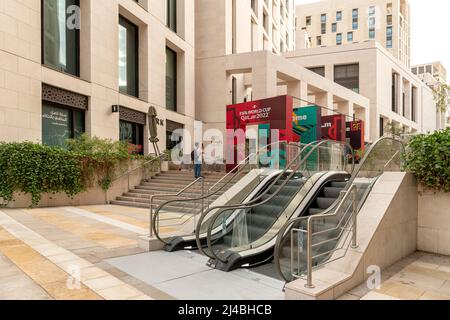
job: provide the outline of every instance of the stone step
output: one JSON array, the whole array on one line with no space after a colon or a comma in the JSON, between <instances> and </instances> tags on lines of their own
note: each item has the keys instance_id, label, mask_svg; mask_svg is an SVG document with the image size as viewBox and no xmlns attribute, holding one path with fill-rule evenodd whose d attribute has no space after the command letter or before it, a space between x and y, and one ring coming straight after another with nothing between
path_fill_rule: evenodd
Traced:
<instances>
[{"instance_id":1,"label":"stone step","mask_svg":"<svg viewBox=\"0 0 450 320\"><path fill-rule=\"evenodd\" d=\"M113 205L125 206L129 207L144 208L148 209L150 208L150 204L145 203L126 201L115 200L111 201L112 206ZM176 212L180 212L180 208L178 207L170 207L168 206L163 209L166 211ZM191 214L197 214L198 210L187 208L185 208L182 213Z\"/></svg>"},{"instance_id":2,"label":"stone step","mask_svg":"<svg viewBox=\"0 0 450 320\"><path fill-rule=\"evenodd\" d=\"M129 191L133 192L137 191L141 193L154 194L176 194L181 190L177 187L171 187L149 186L145 186L139 185L141 186L136 186L135 189ZM189 196L198 197L201 193L201 189L193 188L191 188L181 195L191 197ZM213 193L218 195L222 195L229 188L224 188L215 193L216 189L212 191L214 192Z\"/></svg>"},{"instance_id":3,"label":"stone step","mask_svg":"<svg viewBox=\"0 0 450 320\"><path fill-rule=\"evenodd\" d=\"M148 194L136 193L129 192L124 194L123 197L142 199L144 199L150 201L151 195ZM156 198L153 200L155 204L159 204L167 202L167 201L172 200L170 197L165 197L163 198ZM214 201L220 196L216 195L212 195L214 196L209 197L210 201ZM193 195L189 196L184 196L184 198L195 198L196 196L197 195ZM174 200L177 198L173 198Z\"/></svg>"},{"instance_id":4,"label":"stone step","mask_svg":"<svg viewBox=\"0 0 450 320\"><path fill-rule=\"evenodd\" d=\"M183 208L187 208L200 209L201 205L200 205L199 201L193 202L185 201L183 202L173 202L169 205L166 207L171 207L183 209ZM139 198L131 197L121 196L116 198L119 201L131 202L140 203L144 203L150 205L150 200L148 199ZM159 204L165 203L168 200L161 202Z\"/></svg>"}]
</instances>

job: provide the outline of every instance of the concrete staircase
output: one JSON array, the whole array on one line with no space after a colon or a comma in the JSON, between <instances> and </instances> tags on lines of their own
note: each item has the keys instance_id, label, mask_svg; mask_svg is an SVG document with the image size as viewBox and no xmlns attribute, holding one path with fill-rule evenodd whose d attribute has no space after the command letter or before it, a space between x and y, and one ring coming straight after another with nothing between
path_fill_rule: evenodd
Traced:
<instances>
[{"instance_id":1,"label":"concrete staircase","mask_svg":"<svg viewBox=\"0 0 450 320\"><path fill-rule=\"evenodd\" d=\"M150 196L157 194L175 194L195 180L191 171L169 171L162 172L153 177L149 180L140 182L142 183L111 202L111 204L142 208L150 208ZM222 172L203 172L205 183L204 187L205 193L226 174ZM199 203L174 203L169 207L165 208L180 212L186 212L195 211L199 207ZM185 198L193 198L201 196L201 183L197 183L181 195ZM231 187L232 182L210 198L210 204L214 201ZM154 199L154 204L158 206L166 202L169 199ZM211 191L213 192L220 188L224 184L221 183Z\"/></svg>"}]
</instances>

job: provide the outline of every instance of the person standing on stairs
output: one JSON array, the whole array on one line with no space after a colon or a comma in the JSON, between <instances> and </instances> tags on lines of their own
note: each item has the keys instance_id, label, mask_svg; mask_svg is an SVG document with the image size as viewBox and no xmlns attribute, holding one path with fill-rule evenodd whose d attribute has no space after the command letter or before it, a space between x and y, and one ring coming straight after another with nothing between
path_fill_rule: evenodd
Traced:
<instances>
[{"instance_id":1,"label":"person standing on stairs","mask_svg":"<svg viewBox=\"0 0 450 320\"><path fill-rule=\"evenodd\" d=\"M195 143L195 148L193 152L194 170L195 179L202 177L202 167L203 157L203 153L202 146L201 148L199 142Z\"/></svg>"}]
</instances>

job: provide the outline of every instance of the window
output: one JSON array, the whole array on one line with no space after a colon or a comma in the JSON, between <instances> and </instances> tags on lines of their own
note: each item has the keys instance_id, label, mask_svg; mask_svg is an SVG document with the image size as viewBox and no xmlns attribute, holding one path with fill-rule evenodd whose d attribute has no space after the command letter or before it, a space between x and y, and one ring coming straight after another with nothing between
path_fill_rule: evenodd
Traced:
<instances>
[{"instance_id":1,"label":"window","mask_svg":"<svg viewBox=\"0 0 450 320\"><path fill-rule=\"evenodd\" d=\"M251 0L251 7L253 11L255 14L256 16L257 14L257 0Z\"/></svg>"},{"instance_id":2,"label":"window","mask_svg":"<svg viewBox=\"0 0 450 320\"><path fill-rule=\"evenodd\" d=\"M336 21L342 21L342 11L337 11L336 14Z\"/></svg>"},{"instance_id":3,"label":"window","mask_svg":"<svg viewBox=\"0 0 450 320\"><path fill-rule=\"evenodd\" d=\"M232 79L232 104L237 104L237 81L236 77L233 76Z\"/></svg>"},{"instance_id":4,"label":"window","mask_svg":"<svg viewBox=\"0 0 450 320\"><path fill-rule=\"evenodd\" d=\"M375 31L374 29L370 29L369 32L369 39L375 39L376 35Z\"/></svg>"},{"instance_id":5,"label":"window","mask_svg":"<svg viewBox=\"0 0 450 320\"><path fill-rule=\"evenodd\" d=\"M376 21L374 17L370 17L369 20L369 27L370 29L374 29L375 27L375 23Z\"/></svg>"},{"instance_id":6,"label":"window","mask_svg":"<svg viewBox=\"0 0 450 320\"><path fill-rule=\"evenodd\" d=\"M337 23L332 23L332 32L337 32Z\"/></svg>"},{"instance_id":7,"label":"window","mask_svg":"<svg viewBox=\"0 0 450 320\"><path fill-rule=\"evenodd\" d=\"M416 107L417 95L417 88L413 86L412 85L411 98L411 120L415 122L416 122L416 111L417 105Z\"/></svg>"},{"instance_id":8,"label":"window","mask_svg":"<svg viewBox=\"0 0 450 320\"><path fill-rule=\"evenodd\" d=\"M177 112L177 53L166 46L166 108L172 111Z\"/></svg>"},{"instance_id":9,"label":"window","mask_svg":"<svg viewBox=\"0 0 450 320\"><path fill-rule=\"evenodd\" d=\"M369 9L369 16L371 16L375 15L375 6L370 6Z\"/></svg>"},{"instance_id":10,"label":"window","mask_svg":"<svg viewBox=\"0 0 450 320\"><path fill-rule=\"evenodd\" d=\"M319 66L321 67L316 67L306 68L309 70L317 74L323 76L321 77L325 77L325 67L323 66Z\"/></svg>"},{"instance_id":11,"label":"window","mask_svg":"<svg viewBox=\"0 0 450 320\"><path fill-rule=\"evenodd\" d=\"M342 43L342 35L343 34L340 33L336 34L336 43L337 45L341 45Z\"/></svg>"},{"instance_id":12,"label":"window","mask_svg":"<svg viewBox=\"0 0 450 320\"><path fill-rule=\"evenodd\" d=\"M119 140L141 147L139 150L139 154L143 154L143 147L144 139L143 137L144 133L144 129L143 125L131 122L120 120L119 131Z\"/></svg>"},{"instance_id":13,"label":"window","mask_svg":"<svg viewBox=\"0 0 450 320\"><path fill-rule=\"evenodd\" d=\"M419 74L424 74L425 73L425 69L424 66L420 66L419 69Z\"/></svg>"},{"instance_id":14,"label":"window","mask_svg":"<svg viewBox=\"0 0 450 320\"><path fill-rule=\"evenodd\" d=\"M321 46L322 44L322 40L321 36L317 36L316 38L316 42L317 46Z\"/></svg>"},{"instance_id":15,"label":"window","mask_svg":"<svg viewBox=\"0 0 450 320\"><path fill-rule=\"evenodd\" d=\"M327 19L327 15L325 14L321 14L321 23L326 23Z\"/></svg>"},{"instance_id":16,"label":"window","mask_svg":"<svg viewBox=\"0 0 450 320\"><path fill-rule=\"evenodd\" d=\"M177 0L166 0L166 24L168 28L175 32L177 32L177 7L176 2L177 4Z\"/></svg>"},{"instance_id":17,"label":"window","mask_svg":"<svg viewBox=\"0 0 450 320\"><path fill-rule=\"evenodd\" d=\"M393 36L392 30L393 30L392 26L388 26L387 29L387 40L386 44L387 48L392 48L393 46L392 38Z\"/></svg>"},{"instance_id":18,"label":"window","mask_svg":"<svg viewBox=\"0 0 450 320\"><path fill-rule=\"evenodd\" d=\"M347 35L347 41L349 42L353 42L353 32L348 32Z\"/></svg>"},{"instance_id":19,"label":"window","mask_svg":"<svg viewBox=\"0 0 450 320\"><path fill-rule=\"evenodd\" d=\"M380 137L384 137L384 118L380 117L380 123L379 121L380 130L379 135L380 133Z\"/></svg>"},{"instance_id":20,"label":"window","mask_svg":"<svg viewBox=\"0 0 450 320\"><path fill-rule=\"evenodd\" d=\"M417 75L417 68L412 68L412 73L416 75Z\"/></svg>"},{"instance_id":21,"label":"window","mask_svg":"<svg viewBox=\"0 0 450 320\"><path fill-rule=\"evenodd\" d=\"M311 24L311 16L307 16L306 19L306 26L310 26Z\"/></svg>"},{"instance_id":22,"label":"window","mask_svg":"<svg viewBox=\"0 0 450 320\"><path fill-rule=\"evenodd\" d=\"M42 63L47 66L55 69L75 76L79 76L79 42L79 29L75 28L71 29L67 28L66 22L68 17L67 8L74 5L79 6L79 0L43 0L42 23Z\"/></svg>"},{"instance_id":23,"label":"window","mask_svg":"<svg viewBox=\"0 0 450 320\"><path fill-rule=\"evenodd\" d=\"M391 93L392 107L392 111L397 113L398 111L398 92L397 90L399 82L398 79L398 74L394 73L392 73L392 86Z\"/></svg>"},{"instance_id":24,"label":"window","mask_svg":"<svg viewBox=\"0 0 450 320\"><path fill-rule=\"evenodd\" d=\"M432 74L432 66L431 65L427 65L426 68L426 72Z\"/></svg>"},{"instance_id":25,"label":"window","mask_svg":"<svg viewBox=\"0 0 450 320\"><path fill-rule=\"evenodd\" d=\"M387 25L392 25L393 19L392 15L387 15L387 17L386 22L387 20Z\"/></svg>"},{"instance_id":26,"label":"window","mask_svg":"<svg viewBox=\"0 0 450 320\"><path fill-rule=\"evenodd\" d=\"M358 13L359 15L358 9L353 9L352 12L352 28L353 30L357 30L358 28Z\"/></svg>"},{"instance_id":27,"label":"window","mask_svg":"<svg viewBox=\"0 0 450 320\"><path fill-rule=\"evenodd\" d=\"M359 64L350 64L348 65L336 65L334 68L334 81L342 86L359 93Z\"/></svg>"},{"instance_id":28,"label":"window","mask_svg":"<svg viewBox=\"0 0 450 320\"><path fill-rule=\"evenodd\" d=\"M321 26L321 34L326 34L326 23L322 23Z\"/></svg>"},{"instance_id":29,"label":"window","mask_svg":"<svg viewBox=\"0 0 450 320\"><path fill-rule=\"evenodd\" d=\"M85 132L85 115L83 110L75 109L44 101L42 107L42 143L51 146L57 146L65 148L67 139L79 138Z\"/></svg>"},{"instance_id":30,"label":"window","mask_svg":"<svg viewBox=\"0 0 450 320\"><path fill-rule=\"evenodd\" d=\"M138 27L133 24L121 16L119 18L119 88L120 92L126 94L138 97L139 93L138 86L138 57L139 53L138 36Z\"/></svg>"}]
</instances>

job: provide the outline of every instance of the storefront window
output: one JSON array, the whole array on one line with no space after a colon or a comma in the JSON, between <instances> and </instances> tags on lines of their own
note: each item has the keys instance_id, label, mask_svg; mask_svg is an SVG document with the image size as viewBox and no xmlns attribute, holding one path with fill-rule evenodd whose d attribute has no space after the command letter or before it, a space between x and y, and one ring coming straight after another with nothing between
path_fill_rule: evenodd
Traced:
<instances>
[{"instance_id":1,"label":"storefront window","mask_svg":"<svg viewBox=\"0 0 450 320\"><path fill-rule=\"evenodd\" d=\"M137 146L137 150L132 151L139 154L143 154L143 141L144 143L143 134L144 130L143 125L122 120L120 120L120 141L124 141Z\"/></svg>"},{"instance_id":2,"label":"storefront window","mask_svg":"<svg viewBox=\"0 0 450 320\"><path fill-rule=\"evenodd\" d=\"M58 105L46 102L43 103L42 118L42 140L43 144L51 146L58 146L64 148L66 147L66 139L77 138L85 132L85 128L84 124L85 118L84 111L68 108Z\"/></svg>"}]
</instances>

